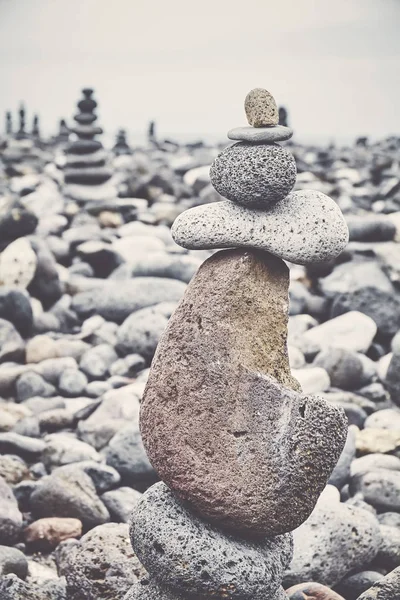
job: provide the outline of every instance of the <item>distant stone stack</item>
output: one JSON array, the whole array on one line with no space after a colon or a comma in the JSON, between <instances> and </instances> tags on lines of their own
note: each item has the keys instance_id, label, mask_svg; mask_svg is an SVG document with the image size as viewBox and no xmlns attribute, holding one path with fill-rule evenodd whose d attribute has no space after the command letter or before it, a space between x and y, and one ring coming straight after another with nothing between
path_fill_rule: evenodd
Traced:
<instances>
[{"instance_id":1,"label":"distant stone stack","mask_svg":"<svg viewBox=\"0 0 400 600\"><path fill-rule=\"evenodd\" d=\"M344 411L320 397L303 394L297 380L291 374L287 350L289 270L283 260L301 264L329 261L341 253L348 240L348 229L338 206L330 198L314 190L293 192L297 169L292 155L276 142L291 138L291 130L278 124L278 111L274 98L264 89L255 89L246 96L245 107L250 126L230 130L228 137L240 142L221 151L210 170L212 186L227 199L189 209L177 218L171 231L177 244L189 249L230 249L218 252L204 262L190 282L158 345L141 405L140 424L143 442L151 463L163 481L152 486L141 497L131 519L131 543L137 555L149 574L149 578L134 585L124 600L187 600L211 598L238 600L282 600L286 597L280 582L292 558L292 531L309 517L339 457L346 439L347 425Z\"/></svg>"},{"instance_id":2,"label":"distant stone stack","mask_svg":"<svg viewBox=\"0 0 400 600\"><path fill-rule=\"evenodd\" d=\"M116 142L113 148L113 152L118 156L123 155L132 155L132 150L127 141L126 136L126 132L124 129L120 129L117 134L116 138Z\"/></svg>"},{"instance_id":3,"label":"distant stone stack","mask_svg":"<svg viewBox=\"0 0 400 600\"><path fill-rule=\"evenodd\" d=\"M33 119L32 132L31 134L34 139L39 139L40 137L39 117L37 114L35 114Z\"/></svg>"},{"instance_id":4,"label":"distant stone stack","mask_svg":"<svg viewBox=\"0 0 400 600\"><path fill-rule=\"evenodd\" d=\"M93 139L104 131L93 123L98 119L94 112L97 105L96 101L92 98L93 90L88 88L83 90L83 99L78 102L79 111L74 118L77 123L77 127L71 128L71 133L75 133L79 139L70 143L65 149L67 158L64 173L64 194L69 197L79 202L102 200L113 200L117 194L115 186L111 184L112 171L107 166L107 155L100 141Z\"/></svg>"},{"instance_id":5,"label":"distant stone stack","mask_svg":"<svg viewBox=\"0 0 400 600\"><path fill-rule=\"evenodd\" d=\"M15 138L18 140L26 139L28 137L26 131L25 132L26 120L26 113L24 105L21 105L19 111L19 128L17 133L16 134Z\"/></svg>"},{"instance_id":6,"label":"distant stone stack","mask_svg":"<svg viewBox=\"0 0 400 600\"><path fill-rule=\"evenodd\" d=\"M6 114L6 124L5 131L7 136L11 136L13 132L12 117L12 113L9 111L7 111Z\"/></svg>"},{"instance_id":7,"label":"distant stone stack","mask_svg":"<svg viewBox=\"0 0 400 600\"><path fill-rule=\"evenodd\" d=\"M71 133L69 129L65 120L66 119L60 119L59 124L58 134L54 136L53 137L52 139L54 144L59 145L65 145L68 143L70 134Z\"/></svg>"}]
</instances>

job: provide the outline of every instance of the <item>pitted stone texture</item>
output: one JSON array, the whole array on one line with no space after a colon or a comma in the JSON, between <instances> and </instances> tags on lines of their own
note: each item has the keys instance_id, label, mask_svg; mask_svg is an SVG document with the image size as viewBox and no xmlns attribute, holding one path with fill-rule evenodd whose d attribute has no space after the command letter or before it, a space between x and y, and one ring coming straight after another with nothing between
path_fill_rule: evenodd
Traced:
<instances>
[{"instance_id":1,"label":"pitted stone texture","mask_svg":"<svg viewBox=\"0 0 400 600\"><path fill-rule=\"evenodd\" d=\"M317 581L324 585L333 587L348 574L366 568L377 553L381 544L381 537L378 522L375 515L364 509L337 502L321 503L319 502L310 517L294 533L294 557L284 577L284 588L299 584L305 581Z\"/></svg>"},{"instance_id":2,"label":"pitted stone texture","mask_svg":"<svg viewBox=\"0 0 400 600\"><path fill-rule=\"evenodd\" d=\"M184 596L175 590L170 590L164 587L160 586L156 583L147 579L142 579L142 580L134 584L126 595L122 600L188 600L187 596Z\"/></svg>"},{"instance_id":3,"label":"pitted stone texture","mask_svg":"<svg viewBox=\"0 0 400 600\"><path fill-rule=\"evenodd\" d=\"M398 600L400 587L400 566L389 573L382 579L377 582L360 596L359 596L358 600Z\"/></svg>"},{"instance_id":4,"label":"pitted stone texture","mask_svg":"<svg viewBox=\"0 0 400 600\"><path fill-rule=\"evenodd\" d=\"M261 600L278 589L284 572L292 559L293 551L291 534L267 538L259 542L244 540L221 532L187 510L163 482L159 482L147 490L142 496L132 514L130 526L131 541L138 558L152 577L169 588L174 589L190 597L194 595L217 598L229 598L237 600Z\"/></svg>"},{"instance_id":5,"label":"pitted stone texture","mask_svg":"<svg viewBox=\"0 0 400 600\"><path fill-rule=\"evenodd\" d=\"M228 132L227 137L232 140L243 141L251 143L265 143L270 144L275 142L288 140L292 137L293 131L288 127L280 125L269 127L261 127L257 128L253 127L239 127L232 129Z\"/></svg>"},{"instance_id":6,"label":"pitted stone texture","mask_svg":"<svg viewBox=\"0 0 400 600\"><path fill-rule=\"evenodd\" d=\"M157 349L141 406L141 432L149 458L159 475L183 500L187 500L196 511L220 527L253 535L275 535L292 530L307 518L338 459L346 438L345 414L322 399L298 394L299 384L290 375L286 344L288 304L288 271L283 262L264 252L232 250L215 254L203 264L189 285L186 294L171 319Z\"/></svg>"},{"instance_id":7,"label":"pitted stone texture","mask_svg":"<svg viewBox=\"0 0 400 600\"><path fill-rule=\"evenodd\" d=\"M266 89L260 88L255 88L248 93L244 103L246 115L249 125L256 127L263 127L273 125L278 125L279 119L278 107L274 98Z\"/></svg>"},{"instance_id":8,"label":"pitted stone texture","mask_svg":"<svg viewBox=\"0 0 400 600\"><path fill-rule=\"evenodd\" d=\"M183 212L175 221L172 228L172 234L176 243L188 249L214 249L236 247L251 247L269 252L285 260L302 265L328 261L339 255L348 243L348 229L340 209L334 201L322 193L314 190L302 190L293 192L267 212L261 210L244 208L228 201L223 201L195 207Z\"/></svg>"},{"instance_id":9,"label":"pitted stone texture","mask_svg":"<svg viewBox=\"0 0 400 600\"><path fill-rule=\"evenodd\" d=\"M276 144L269 145L240 142L223 150L213 162L210 169L210 180L217 192L226 198L244 206L261 208L266 209L284 198L293 188L296 177L296 164L292 155L287 150Z\"/></svg>"}]
</instances>

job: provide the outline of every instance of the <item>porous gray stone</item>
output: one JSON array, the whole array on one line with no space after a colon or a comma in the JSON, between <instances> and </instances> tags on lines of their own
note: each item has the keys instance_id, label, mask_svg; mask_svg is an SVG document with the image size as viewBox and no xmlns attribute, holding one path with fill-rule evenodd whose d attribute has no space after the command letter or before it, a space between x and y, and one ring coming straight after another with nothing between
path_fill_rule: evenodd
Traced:
<instances>
[{"instance_id":1,"label":"porous gray stone","mask_svg":"<svg viewBox=\"0 0 400 600\"><path fill-rule=\"evenodd\" d=\"M335 202L320 192L312 190L293 192L267 212L255 209L244 208L228 201L223 201L195 207L183 212L175 221L172 228L172 235L177 244L190 249L209 249L239 247L251 247L267 251L287 261L303 265L327 261L339 255L346 246L348 238L347 226L340 210Z\"/></svg>"},{"instance_id":2,"label":"porous gray stone","mask_svg":"<svg viewBox=\"0 0 400 600\"><path fill-rule=\"evenodd\" d=\"M64 542L57 548L56 557L59 573L65 575L67 583L67 594L68 600L117 600L121 600L129 589L139 578L145 576L146 572L135 555L129 542L128 525L109 523L94 528L81 538L79 542Z\"/></svg>"},{"instance_id":3,"label":"porous gray stone","mask_svg":"<svg viewBox=\"0 0 400 600\"><path fill-rule=\"evenodd\" d=\"M249 126L245 127L239 127L232 129L228 132L227 137L232 140L243 141L251 143L266 143L270 144L276 142L288 140L292 137L293 131L288 127L280 125L268 127L257 127L257 128Z\"/></svg>"},{"instance_id":4,"label":"porous gray stone","mask_svg":"<svg viewBox=\"0 0 400 600\"><path fill-rule=\"evenodd\" d=\"M228 598L239 600L265 600L266 596L276 591L279 586L283 572L289 564L292 557L292 535L288 534L271 538L266 538L258 542L244 540L221 532L190 512L179 502L171 491L162 481L147 490L142 496L133 512L130 527L131 542L139 559L148 571L157 581L190 597L197 594L206 597Z\"/></svg>"},{"instance_id":5,"label":"porous gray stone","mask_svg":"<svg viewBox=\"0 0 400 600\"><path fill-rule=\"evenodd\" d=\"M219 194L232 201L246 207L266 209L283 199L293 188L296 178L296 164L292 155L285 149L278 145L253 144L246 142L239 142L222 151L210 166L210 181Z\"/></svg>"},{"instance_id":6,"label":"porous gray stone","mask_svg":"<svg viewBox=\"0 0 400 600\"><path fill-rule=\"evenodd\" d=\"M284 577L284 588L307 581L316 581L328 586L334 586L349 573L367 567L378 551L381 543L381 538L378 521L374 515L363 509L337 502L324 505L318 504L309 518L294 533L294 555L293 560Z\"/></svg>"},{"instance_id":7,"label":"porous gray stone","mask_svg":"<svg viewBox=\"0 0 400 600\"><path fill-rule=\"evenodd\" d=\"M244 105L247 119L249 124L254 127L263 127L273 125L277 125L279 121L279 114L275 99L265 88L254 88L246 96Z\"/></svg>"},{"instance_id":8,"label":"porous gray stone","mask_svg":"<svg viewBox=\"0 0 400 600\"><path fill-rule=\"evenodd\" d=\"M350 493L354 495L360 491L363 496L365 501L373 506L381 512L389 511L396 511L400 512L400 472L395 470L383 469L379 471L371 471L364 473L360 473L352 477L350 483Z\"/></svg>"},{"instance_id":9,"label":"porous gray stone","mask_svg":"<svg viewBox=\"0 0 400 600\"><path fill-rule=\"evenodd\" d=\"M398 600L400 587L400 566L389 573L382 579L378 581L360 596L357 600Z\"/></svg>"}]
</instances>

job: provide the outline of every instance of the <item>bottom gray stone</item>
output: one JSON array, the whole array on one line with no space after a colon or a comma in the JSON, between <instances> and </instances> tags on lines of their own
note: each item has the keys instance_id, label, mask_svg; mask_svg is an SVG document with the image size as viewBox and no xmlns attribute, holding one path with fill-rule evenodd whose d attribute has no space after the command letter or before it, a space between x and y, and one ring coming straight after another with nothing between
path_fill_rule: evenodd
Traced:
<instances>
[{"instance_id":1,"label":"bottom gray stone","mask_svg":"<svg viewBox=\"0 0 400 600\"><path fill-rule=\"evenodd\" d=\"M134 584L122 600L201 600L207 597L192 594L188 595L183 595L178 592L168 589L148 580L143 580L135 584ZM265 598L265 600L287 600L287 596L282 588L279 588L276 593ZM229 600L232 596L228 594L216 596L214 597Z\"/></svg>"},{"instance_id":2,"label":"bottom gray stone","mask_svg":"<svg viewBox=\"0 0 400 600\"><path fill-rule=\"evenodd\" d=\"M275 593L280 586L284 571L290 563L293 551L291 533L255 541L242 538L226 533L202 520L183 505L163 482L159 482L147 490L141 497L132 513L130 527L130 534L132 545L139 559L152 578L169 588L176 590L191 599L198 593L199 597L230 598L237 600L263 600Z\"/></svg>"}]
</instances>

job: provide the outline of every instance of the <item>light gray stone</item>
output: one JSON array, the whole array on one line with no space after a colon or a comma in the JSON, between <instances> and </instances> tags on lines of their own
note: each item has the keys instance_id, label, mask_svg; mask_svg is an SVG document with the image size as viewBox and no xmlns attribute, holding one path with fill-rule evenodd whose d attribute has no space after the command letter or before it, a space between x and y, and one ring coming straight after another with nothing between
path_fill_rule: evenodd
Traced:
<instances>
[{"instance_id":1,"label":"light gray stone","mask_svg":"<svg viewBox=\"0 0 400 600\"><path fill-rule=\"evenodd\" d=\"M244 208L228 201L224 201L196 207L182 213L175 221L172 228L172 234L177 244L190 249L210 249L236 247L251 247L267 251L285 260L303 265L331 260L340 254L347 244L348 236L347 226L339 208L335 202L320 192L310 190L293 192L267 212L255 209Z\"/></svg>"},{"instance_id":2,"label":"light gray stone","mask_svg":"<svg viewBox=\"0 0 400 600\"><path fill-rule=\"evenodd\" d=\"M227 137L232 140L245 141L252 143L270 143L288 140L292 137L293 131L288 127L280 125L268 127L257 127L257 128L249 126L243 127L239 127L232 129L228 132Z\"/></svg>"}]
</instances>

